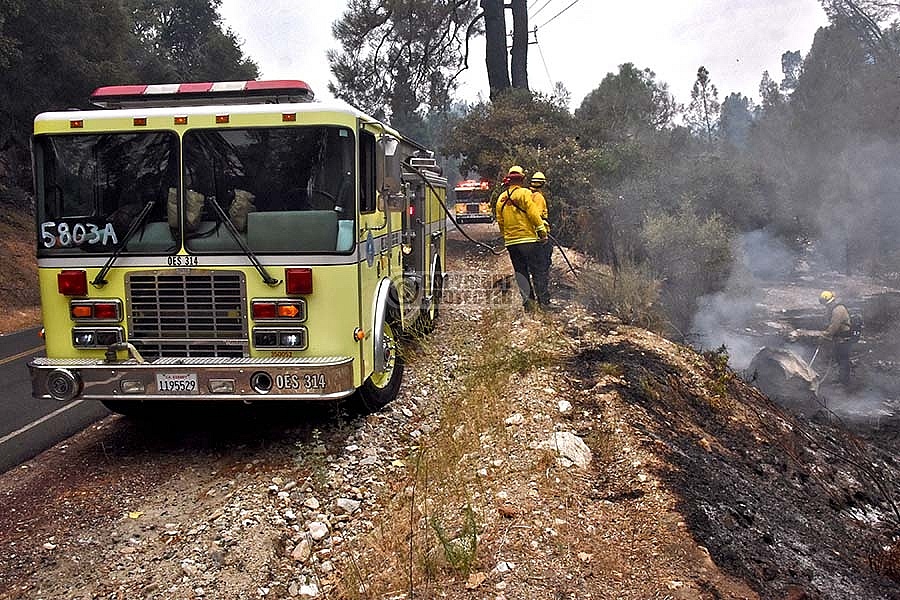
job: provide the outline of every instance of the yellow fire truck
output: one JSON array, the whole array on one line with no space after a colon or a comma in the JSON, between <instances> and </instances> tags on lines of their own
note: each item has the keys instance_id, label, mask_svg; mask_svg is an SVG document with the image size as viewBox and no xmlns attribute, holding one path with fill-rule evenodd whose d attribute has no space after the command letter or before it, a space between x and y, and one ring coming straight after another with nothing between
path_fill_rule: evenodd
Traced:
<instances>
[{"instance_id":1,"label":"yellow fire truck","mask_svg":"<svg viewBox=\"0 0 900 600\"><path fill-rule=\"evenodd\" d=\"M483 178L478 180L469 179L460 181L454 186L455 202L454 210L456 221L461 223L472 222L491 222L494 218L491 206L491 181Z\"/></svg>"},{"instance_id":2,"label":"yellow fire truck","mask_svg":"<svg viewBox=\"0 0 900 600\"><path fill-rule=\"evenodd\" d=\"M138 412L161 401L210 400L240 401L338 399L356 393L369 409L379 409L399 393L404 363L398 344L404 330L434 328L444 281L446 183L431 152L384 124L343 103L315 101L311 89L300 80L109 86L92 94L93 110L42 113L35 118L33 148L37 225L37 248L46 355L29 363L35 398L99 400L118 413Z\"/></svg>"}]
</instances>

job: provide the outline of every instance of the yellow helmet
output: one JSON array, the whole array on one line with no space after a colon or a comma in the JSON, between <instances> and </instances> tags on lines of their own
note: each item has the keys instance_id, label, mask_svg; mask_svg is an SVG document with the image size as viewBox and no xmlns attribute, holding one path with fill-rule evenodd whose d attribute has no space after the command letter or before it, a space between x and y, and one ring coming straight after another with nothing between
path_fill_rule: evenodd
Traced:
<instances>
[{"instance_id":1,"label":"yellow helmet","mask_svg":"<svg viewBox=\"0 0 900 600\"><path fill-rule=\"evenodd\" d=\"M524 177L524 171L521 166L515 165L509 168L508 177Z\"/></svg>"},{"instance_id":2,"label":"yellow helmet","mask_svg":"<svg viewBox=\"0 0 900 600\"><path fill-rule=\"evenodd\" d=\"M531 177L531 185L534 187L540 187L544 185L546 181L545 175L541 171L536 171Z\"/></svg>"},{"instance_id":3,"label":"yellow helmet","mask_svg":"<svg viewBox=\"0 0 900 600\"><path fill-rule=\"evenodd\" d=\"M819 296L819 303L825 305L829 304L835 300L835 296L833 292L828 290L826 290L821 292Z\"/></svg>"}]
</instances>

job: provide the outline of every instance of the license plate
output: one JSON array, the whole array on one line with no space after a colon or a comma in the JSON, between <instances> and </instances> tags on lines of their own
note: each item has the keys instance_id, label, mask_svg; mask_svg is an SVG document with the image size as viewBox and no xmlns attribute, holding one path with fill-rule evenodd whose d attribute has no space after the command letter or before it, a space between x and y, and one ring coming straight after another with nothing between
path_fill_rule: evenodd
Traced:
<instances>
[{"instance_id":1,"label":"license plate","mask_svg":"<svg viewBox=\"0 0 900 600\"><path fill-rule=\"evenodd\" d=\"M157 374L156 377L158 394L194 394L198 393L197 373L186 373L184 374Z\"/></svg>"}]
</instances>

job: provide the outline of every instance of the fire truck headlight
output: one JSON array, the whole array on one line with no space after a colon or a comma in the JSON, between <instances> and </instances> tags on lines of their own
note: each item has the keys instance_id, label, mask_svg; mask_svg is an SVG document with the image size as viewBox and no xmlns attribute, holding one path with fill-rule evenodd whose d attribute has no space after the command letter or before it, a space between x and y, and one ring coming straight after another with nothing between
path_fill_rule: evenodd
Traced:
<instances>
[{"instance_id":1,"label":"fire truck headlight","mask_svg":"<svg viewBox=\"0 0 900 600\"><path fill-rule=\"evenodd\" d=\"M281 345L287 347L298 347L303 346L303 336L298 333L286 333L281 335Z\"/></svg>"},{"instance_id":2,"label":"fire truck headlight","mask_svg":"<svg viewBox=\"0 0 900 600\"><path fill-rule=\"evenodd\" d=\"M73 333L73 345L76 347L88 347L96 345L96 338L94 330L75 330Z\"/></svg>"},{"instance_id":3,"label":"fire truck headlight","mask_svg":"<svg viewBox=\"0 0 900 600\"><path fill-rule=\"evenodd\" d=\"M254 337L254 344L258 347L272 347L277 345L278 337L277 332L271 331L256 331Z\"/></svg>"}]
</instances>

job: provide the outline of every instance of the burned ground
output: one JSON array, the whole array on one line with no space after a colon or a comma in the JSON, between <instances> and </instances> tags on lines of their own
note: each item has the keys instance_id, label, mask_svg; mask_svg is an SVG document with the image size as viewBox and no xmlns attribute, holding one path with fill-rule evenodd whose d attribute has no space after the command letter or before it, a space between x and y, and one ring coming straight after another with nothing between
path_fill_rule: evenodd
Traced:
<instances>
[{"instance_id":1,"label":"burned ground","mask_svg":"<svg viewBox=\"0 0 900 600\"><path fill-rule=\"evenodd\" d=\"M618 326L612 343L580 352L570 365L601 390L618 392L626 403L633 425L663 459L658 475L679 497L678 507L698 543L708 548L716 563L724 570L751 584L763 598L780 598L800 589L810 597L845 598L900 598L893 559L883 548L896 544L900 474L895 445L867 443L829 419L824 411L810 422L786 413L727 369L718 353L706 353L702 358L667 343L635 344L646 337ZM592 397L581 402L592 406Z\"/></svg>"}]
</instances>

